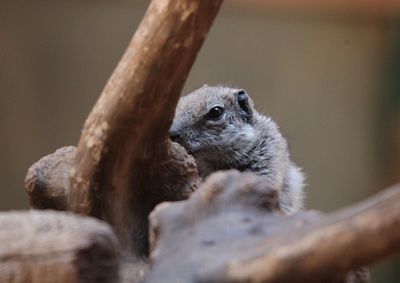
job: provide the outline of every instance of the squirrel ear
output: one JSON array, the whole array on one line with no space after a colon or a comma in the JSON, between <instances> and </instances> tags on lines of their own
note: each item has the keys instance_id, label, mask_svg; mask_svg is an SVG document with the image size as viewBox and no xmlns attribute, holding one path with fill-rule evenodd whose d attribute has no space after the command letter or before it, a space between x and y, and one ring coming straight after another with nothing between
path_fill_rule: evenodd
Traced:
<instances>
[{"instance_id":1,"label":"squirrel ear","mask_svg":"<svg viewBox=\"0 0 400 283\"><path fill-rule=\"evenodd\" d=\"M251 106L249 97L247 93L242 89L236 93L236 95L238 104L240 108L240 117L241 115L243 121L245 122L249 122L252 120L253 112Z\"/></svg>"}]
</instances>

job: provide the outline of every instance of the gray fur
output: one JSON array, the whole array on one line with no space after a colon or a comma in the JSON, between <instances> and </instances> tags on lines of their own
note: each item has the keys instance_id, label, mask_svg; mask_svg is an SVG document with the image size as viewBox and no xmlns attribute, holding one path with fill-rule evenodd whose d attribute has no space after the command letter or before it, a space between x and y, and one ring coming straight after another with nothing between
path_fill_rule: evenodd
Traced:
<instances>
[{"instance_id":1,"label":"gray fur","mask_svg":"<svg viewBox=\"0 0 400 283\"><path fill-rule=\"evenodd\" d=\"M174 134L172 139L184 146L188 152L194 156L198 165L199 173L203 178L215 171L227 169L237 169L241 171L250 171L262 176L266 177L271 186L281 191L281 208L288 214L292 214L302 209L303 203L303 187L304 177L300 169L290 159L286 140L281 134L277 125L272 119L257 112L254 108L252 100L245 94L245 105L238 102L238 92L243 90L222 86L205 86L179 99L174 120L170 132ZM211 120L207 118L207 113L216 105L224 108L223 115L217 120Z\"/></svg>"}]
</instances>

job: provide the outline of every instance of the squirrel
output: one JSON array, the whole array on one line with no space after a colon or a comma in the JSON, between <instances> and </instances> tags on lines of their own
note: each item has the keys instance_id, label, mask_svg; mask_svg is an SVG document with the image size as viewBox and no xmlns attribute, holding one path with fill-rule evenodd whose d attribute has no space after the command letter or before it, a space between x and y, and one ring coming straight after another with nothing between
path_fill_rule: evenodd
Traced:
<instances>
[{"instance_id":1,"label":"squirrel","mask_svg":"<svg viewBox=\"0 0 400 283\"><path fill-rule=\"evenodd\" d=\"M304 176L300 168L295 165L290 159L287 142L280 132L276 123L270 118L256 111L254 103L245 90L224 86L210 86L206 85L179 99L172 125L169 132L171 140L180 144L194 157L198 167L199 174L203 179L214 171L229 169L252 172L266 178L270 185L280 191L280 206L283 212L290 215L299 211L303 208L304 190Z\"/></svg>"}]
</instances>

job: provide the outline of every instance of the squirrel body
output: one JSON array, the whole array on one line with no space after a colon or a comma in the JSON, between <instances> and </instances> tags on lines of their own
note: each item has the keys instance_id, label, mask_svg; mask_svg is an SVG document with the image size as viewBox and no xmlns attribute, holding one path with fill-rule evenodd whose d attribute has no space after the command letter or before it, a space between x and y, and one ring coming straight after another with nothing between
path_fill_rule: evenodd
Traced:
<instances>
[{"instance_id":1,"label":"squirrel body","mask_svg":"<svg viewBox=\"0 0 400 283\"><path fill-rule=\"evenodd\" d=\"M265 177L270 186L280 191L280 207L286 214L293 214L303 208L303 198L304 176L300 169L290 159L287 142L280 132L278 126L271 118L261 114L255 110L253 101L244 90L223 86L205 86L187 95L180 98L170 132L170 136L172 140L181 144L195 159L198 166L199 174L203 178L218 170L233 169L251 172Z\"/></svg>"}]
</instances>

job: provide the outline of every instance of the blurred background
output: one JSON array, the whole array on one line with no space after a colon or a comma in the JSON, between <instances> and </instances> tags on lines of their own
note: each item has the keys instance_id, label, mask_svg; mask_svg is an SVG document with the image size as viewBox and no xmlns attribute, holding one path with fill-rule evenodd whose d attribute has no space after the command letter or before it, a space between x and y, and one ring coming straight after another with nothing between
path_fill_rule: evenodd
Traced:
<instances>
[{"instance_id":1,"label":"blurred background","mask_svg":"<svg viewBox=\"0 0 400 283\"><path fill-rule=\"evenodd\" d=\"M217 18L186 83L184 94L205 84L227 83L245 88L254 99L259 110L268 114L276 120L289 141L293 158L305 170L308 185L307 207L315 209L330 211L360 200L400 180L400 0L324 0L268 0L226 1ZM145 11L149 1L106 0L78 1L8 1L0 0L0 210L28 209L28 201L23 188L23 181L28 167L42 157L65 145L76 145L84 121L122 54ZM400 256L372 267L372 282L400 282Z\"/></svg>"}]
</instances>

